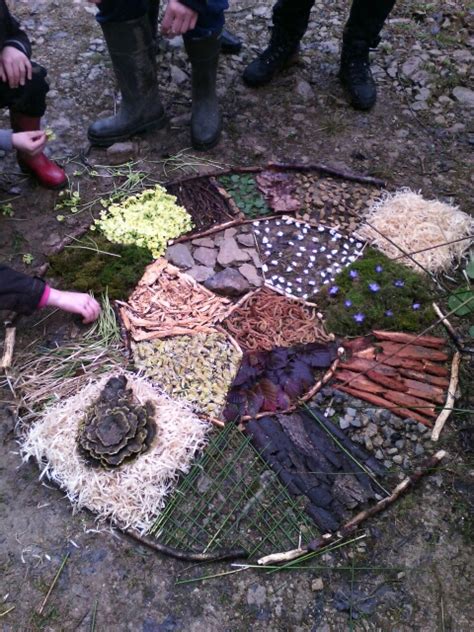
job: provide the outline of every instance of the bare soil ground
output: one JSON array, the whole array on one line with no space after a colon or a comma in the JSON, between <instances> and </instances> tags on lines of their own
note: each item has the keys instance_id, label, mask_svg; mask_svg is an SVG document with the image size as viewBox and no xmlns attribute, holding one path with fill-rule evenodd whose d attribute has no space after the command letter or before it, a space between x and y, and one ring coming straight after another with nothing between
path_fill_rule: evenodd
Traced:
<instances>
[{"instance_id":1,"label":"bare soil ground","mask_svg":"<svg viewBox=\"0 0 474 632\"><path fill-rule=\"evenodd\" d=\"M459 428L473 421L466 417L449 423L440 443L450 453L445 465L414 492L370 525L365 546L357 545L316 559L313 570L268 574L251 570L202 582L176 584L191 575L185 564L156 555L104 529L97 530L93 517L84 512L73 515L69 504L59 492L38 481L36 465L21 465L13 433L15 418L8 391L0 395L0 629L4 632L39 630L98 630L158 632L276 630L302 632L365 630L466 632L472 628L472 517L474 493L472 454L460 440ZM472 88L472 63L474 48L472 3L460 1L422 3L400 0L387 26L384 41L374 56L374 67L379 86L379 103L369 115L349 109L337 80L338 46L347 8L344 2L315 1L311 26L304 40L300 64L284 72L269 86L254 92L241 84L240 73L266 39L271 4L241 0L233 4L227 22L245 40L242 55L222 59L219 80L225 125L222 143L205 157L217 163L252 164L273 160L326 163L385 178L390 188L406 186L456 203L468 212L473 196L472 150L474 133L471 105L456 98L456 87ZM66 163L74 190L79 190L82 202L93 201L111 190L110 179L83 172L85 159L91 166L108 164L114 157L101 150L88 151L85 133L89 122L115 104L114 82L100 32L84 1L17 0L15 9L34 38L35 58L48 67L51 87L46 123L58 136L51 146L54 156ZM77 215L55 209L58 194L41 190L20 176L11 155L3 159L3 205L12 197L13 217L0 213L0 247L2 260L34 271L47 261L47 253L56 248L99 210L97 204ZM166 179L163 160L189 146L189 83L183 73L190 73L180 43L164 46L159 59L160 85L172 119L167 129L136 139L133 154L137 170L145 171L154 179ZM78 331L70 319L55 315L42 323L43 315L23 320L19 348L33 340L58 340ZM71 555L41 615L37 613L66 552ZM467 387L472 377L472 364L464 376L465 396L460 406L473 410ZM226 564L203 569L203 575L231 570Z\"/></svg>"}]
</instances>

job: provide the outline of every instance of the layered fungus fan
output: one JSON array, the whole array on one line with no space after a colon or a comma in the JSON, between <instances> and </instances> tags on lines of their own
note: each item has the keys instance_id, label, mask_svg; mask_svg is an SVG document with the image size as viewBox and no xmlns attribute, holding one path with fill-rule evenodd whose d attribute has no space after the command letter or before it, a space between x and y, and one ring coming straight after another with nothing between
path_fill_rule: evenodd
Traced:
<instances>
[{"instance_id":1,"label":"layered fungus fan","mask_svg":"<svg viewBox=\"0 0 474 632\"><path fill-rule=\"evenodd\" d=\"M77 440L80 453L84 456L89 465L110 468L117 467L127 460L134 458L149 448L156 434L156 426L153 418L154 414L154 407L149 401L144 406L136 405L133 400L132 390L127 389L127 380L124 375L109 379L96 401L91 407L79 428Z\"/></svg>"}]
</instances>

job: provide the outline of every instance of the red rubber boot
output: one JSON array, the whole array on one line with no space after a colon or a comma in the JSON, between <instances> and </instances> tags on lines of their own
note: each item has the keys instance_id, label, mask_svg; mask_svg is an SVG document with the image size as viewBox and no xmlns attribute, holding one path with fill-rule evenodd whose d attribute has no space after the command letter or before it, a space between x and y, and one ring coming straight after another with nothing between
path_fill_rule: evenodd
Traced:
<instances>
[{"instance_id":1,"label":"red rubber boot","mask_svg":"<svg viewBox=\"0 0 474 632\"><path fill-rule=\"evenodd\" d=\"M18 150L17 155L18 163L22 171L33 175L40 185L46 188L53 189L57 189L64 188L68 181L65 171L58 165L54 162L48 159L44 153L39 154L35 156L30 156ZM40 118L30 116L15 112L11 112L10 116L13 132L35 131L40 129Z\"/></svg>"}]
</instances>

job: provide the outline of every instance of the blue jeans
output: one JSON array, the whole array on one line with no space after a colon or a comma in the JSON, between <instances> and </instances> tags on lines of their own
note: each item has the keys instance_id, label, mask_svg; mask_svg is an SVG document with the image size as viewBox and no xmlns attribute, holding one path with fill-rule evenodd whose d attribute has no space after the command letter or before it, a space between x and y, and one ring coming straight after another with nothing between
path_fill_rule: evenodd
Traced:
<instances>
[{"instance_id":1,"label":"blue jeans","mask_svg":"<svg viewBox=\"0 0 474 632\"><path fill-rule=\"evenodd\" d=\"M156 2L158 0L134 0L133 2L129 0L102 0L98 6L99 12L97 15L97 19L101 24L113 22L119 22L131 20L139 18L148 13L149 8L149 4ZM185 34L185 38L200 38L215 34L219 34L223 29L225 20L224 16L224 12L228 7L228 0L207 0L205 7L199 12L196 27L191 31Z\"/></svg>"}]
</instances>

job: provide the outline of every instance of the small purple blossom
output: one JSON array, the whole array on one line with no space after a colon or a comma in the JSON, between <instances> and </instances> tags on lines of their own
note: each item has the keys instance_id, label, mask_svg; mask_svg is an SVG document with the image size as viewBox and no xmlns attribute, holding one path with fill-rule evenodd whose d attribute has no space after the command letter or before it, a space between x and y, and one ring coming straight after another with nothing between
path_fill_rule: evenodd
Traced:
<instances>
[{"instance_id":1,"label":"small purple blossom","mask_svg":"<svg viewBox=\"0 0 474 632\"><path fill-rule=\"evenodd\" d=\"M416 302L414 304L413 302L412 309L415 310L419 310L421 308L421 304Z\"/></svg>"},{"instance_id":2,"label":"small purple blossom","mask_svg":"<svg viewBox=\"0 0 474 632\"><path fill-rule=\"evenodd\" d=\"M352 305L352 301L350 299L346 299L344 303L344 304L346 308L350 308Z\"/></svg>"},{"instance_id":3,"label":"small purple blossom","mask_svg":"<svg viewBox=\"0 0 474 632\"><path fill-rule=\"evenodd\" d=\"M349 276L353 279L357 278L358 276L358 272L355 270L350 270L349 272Z\"/></svg>"},{"instance_id":4,"label":"small purple blossom","mask_svg":"<svg viewBox=\"0 0 474 632\"><path fill-rule=\"evenodd\" d=\"M381 265L377 265L375 268L375 270L377 273L381 273L383 271L383 267Z\"/></svg>"},{"instance_id":5,"label":"small purple blossom","mask_svg":"<svg viewBox=\"0 0 474 632\"><path fill-rule=\"evenodd\" d=\"M403 280L401 279L396 279L393 283L394 286L399 288L404 287L405 284Z\"/></svg>"},{"instance_id":6,"label":"small purple blossom","mask_svg":"<svg viewBox=\"0 0 474 632\"><path fill-rule=\"evenodd\" d=\"M330 296L335 296L339 291L339 287L337 286L333 286L329 288L329 292L328 290Z\"/></svg>"},{"instance_id":7,"label":"small purple blossom","mask_svg":"<svg viewBox=\"0 0 474 632\"><path fill-rule=\"evenodd\" d=\"M353 318L356 322L360 324L361 323L365 320L365 316L363 313L357 312L353 317Z\"/></svg>"},{"instance_id":8,"label":"small purple blossom","mask_svg":"<svg viewBox=\"0 0 474 632\"><path fill-rule=\"evenodd\" d=\"M389 309L385 311L385 316L388 317L392 317L393 315L393 311Z\"/></svg>"},{"instance_id":9,"label":"small purple blossom","mask_svg":"<svg viewBox=\"0 0 474 632\"><path fill-rule=\"evenodd\" d=\"M373 292L375 293L379 291L380 290L380 286L378 283L374 282L369 284L369 289Z\"/></svg>"}]
</instances>

